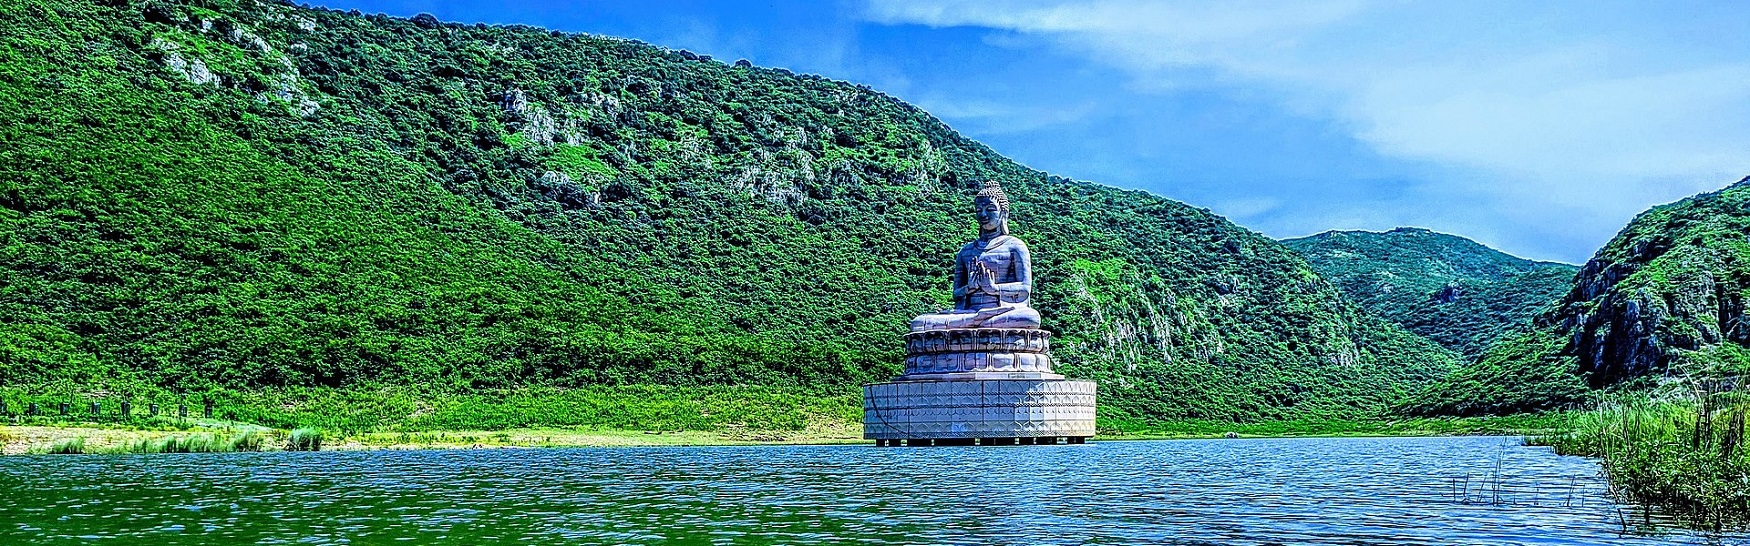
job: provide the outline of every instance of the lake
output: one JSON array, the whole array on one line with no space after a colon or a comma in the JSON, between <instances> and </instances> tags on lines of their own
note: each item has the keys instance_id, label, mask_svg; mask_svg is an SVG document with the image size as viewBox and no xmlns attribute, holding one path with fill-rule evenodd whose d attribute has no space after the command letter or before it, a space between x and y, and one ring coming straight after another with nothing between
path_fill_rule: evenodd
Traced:
<instances>
[{"instance_id":1,"label":"lake","mask_svg":"<svg viewBox=\"0 0 1750 546\"><path fill-rule=\"evenodd\" d=\"M1742 535L1706 536L1675 529L1658 517L1610 502L1593 461L1520 445L1517 438L1462 437L1098 442L1080 446L891 448L824 446L458 450L190 455L0 457L0 544L386 544L390 543L847 544L861 543L1040 544L1655 544L1750 543Z\"/></svg>"}]
</instances>

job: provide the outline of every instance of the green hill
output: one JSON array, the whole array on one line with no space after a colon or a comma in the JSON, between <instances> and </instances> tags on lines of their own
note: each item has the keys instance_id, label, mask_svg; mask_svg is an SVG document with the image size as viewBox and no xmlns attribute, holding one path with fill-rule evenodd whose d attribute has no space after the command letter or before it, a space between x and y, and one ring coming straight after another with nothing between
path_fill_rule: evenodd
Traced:
<instances>
[{"instance_id":1,"label":"green hill","mask_svg":"<svg viewBox=\"0 0 1750 546\"><path fill-rule=\"evenodd\" d=\"M1349 416L1374 412L1443 375L1455 364L1449 352L1359 310L1292 251L1206 211L1147 194L1047 175L1011 162L910 105L861 86L606 37L326 11L262 2L10 0L0 16L0 281L0 385L20 390L200 392L216 388L256 392L409 388L442 393L625 386L764 386L838 393L898 373L906 319L948 305L950 255L975 233L967 205L980 180L999 179L1015 202L1015 230L1035 249L1038 300L1066 373L1100 380L1107 422L1192 418L1236 420Z\"/></svg>"},{"instance_id":2,"label":"green hill","mask_svg":"<svg viewBox=\"0 0 1750 546\"><path fill-rule=\"evenodd\" d=\"M1582 267L1564 295L1536 319L1534 329L1492 345L1482 360L1464 367L1437 387L1419 395L1408 407L1422 413L1497 413L1562 407L1582 400L1591 389L1643 385L1674 376L1736 375L1750 371L1750 333L1743 303L1750 294L1750 181L1750 177L1722 190L1655 207L1637 217Z\"/></svg>"},{"instance_id":3,"label":"green hill","mask_svg":"<svg viewBox=\"0 0 1750 546\"><path fill-rule=\"evenodd\" d=\"M1476 358L1493 340L1530 322L1542 308L1565 293L1577 268L1566 264L1534 261L1512 256L1465 238L1417 228L1400 228L1385 232L1333 231L1280 242L1301 253L1316 270L1364 308L1469 358Z\"/></svg>"}]
</instances>

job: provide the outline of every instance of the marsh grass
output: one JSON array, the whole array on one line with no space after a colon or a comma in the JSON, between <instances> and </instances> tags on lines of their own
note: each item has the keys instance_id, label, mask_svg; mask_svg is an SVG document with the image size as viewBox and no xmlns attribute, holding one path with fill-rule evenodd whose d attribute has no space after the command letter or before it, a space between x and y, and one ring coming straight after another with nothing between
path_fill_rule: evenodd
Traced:
<instances>
[{"instance_id":1,"label":"marsh grass","mask_svg":"<svg viewBox=\"0 0 1750 546\"><path fill-rule=\"evenodd\" d=\"M289 451L320 451L324 440L324 435L322 431L310 428L299 428L291 432L288 436L285 449Z\"/></svg>"},{"instance_id":2,"label":"marsh grass","mask_svg":"<svg viewBox=\"0 0 1750 546\"><path fill-rule=\"evenodd\" d=\"M245 451L261 451L265 442L264 437L259 432L252 430L248 430L231 436L227 439L226 443L229 450L234 452Z\"/></svg>"},{"instance_id":3,"label":"marsh grass","mask_svg":"<svg viewBox=\"0 0 1750 546\"><path fill-rule=\"evenodd\" d=\"M248 390L219 389L186 395L147 386L130 387L128 397L105 391L88 391L67 387L0 387L0 397L15 409L37 402L43 414L21 418L25 425L119 428L142 430L185 430L245 423L281 429L314 428L336 433L384 432L489 431L524 428L581 427L628 430L680 430L711 431L737 427L765 430L800 431L818 422L861 423L861 392L855 387L810 388L775 386L740 386L599 385L570 388L532 388L466 392L437 392L411 387L373 389L287 388ZM105 409L97 416L79 410L95 399ZM115 410L123 399L133 402L135 413L124 416ZM160 415L148 416L138 410L154 402L162 407ZM214 419L200 417L209 401L214 406ZM64 417L57 412L64 401L75 410ZM176 416L179 405L189 408L189 418Z\"/></svg>"},{"instance_id":4,"label":"marsh grass","mask_svg":"<svg viewBox=\"0 0 1750 546\"><path fill-rule=\"evenodd\" d=\"M249 430L231 434L215 433L203 433L131 440L103 452L112 454L210 453L224 453L262 451L264 443L262 434L253 430Z\"/></svg>"},{"instance_id":5,"label":"marsh grass","mask_svg":"<svg viewBox=\"0 0 1750 546\"><path fill-rule=\"evenodd\" d=\"M86 440L82 437L76 437L57 441L50 445L47 452L49 454L85 454Z\"/></svg>"},{"instance_id":6,"label":"marsh grass","mask_svg":"<svg viewBox=\"0 0 1750 546\"><path fill-rule=\"evenodd\" d=\"M1219 438L1231 433L1235 437L1418 436L1457 436L1546 434L1561 427L1568 420L1564 414L1552 412L1539 414L1499 416L1404 418L1387 417L1348 419L1312 419L1239 423L1206 420L1140 421L1100 418L1098 437L1105 439L1148 438Z\"/></svg>"},{"instance_id":7,"label":"marsh grass","mask_svg":"<svg viewBox=\"0 0 1750 546\"><path fill-rule=\"evenodd\" d=\"M1742 527L1750 523L1750 452L1745 445L1745 419L1750 416L1750 395L1739 378L1690 380L1651 392L1619 394L1605 400L1592 411L1574 414L1560 433L1528 439L1527 444L1552 446L1558 454L1598 457L1613 493L1622 498L1667 510L1682 520L1703 528Z\"/></svg>"}]
</instances>

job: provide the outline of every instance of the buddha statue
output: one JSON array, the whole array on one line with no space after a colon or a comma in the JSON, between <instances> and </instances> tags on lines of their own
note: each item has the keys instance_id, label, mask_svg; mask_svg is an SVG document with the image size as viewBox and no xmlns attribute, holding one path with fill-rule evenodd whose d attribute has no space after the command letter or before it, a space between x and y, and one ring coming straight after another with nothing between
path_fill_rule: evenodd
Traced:
<instances>
[{"instance_id":1,"label":"buddha statue","mask_svg":"<svg viewBox=\"0 0 1750 546\"><path fill-rule=\"evenodd\" d=\"M1032 277L1029 249L1021 240L1009 234L1007 223L1010 211L1009 200L996 181L987 181L974 198L974 212L979 224L979 236L962 247L956 256L953 277L954 308L940 312L919 316L909 323L912 332L946 329L979 328L1003 328L1036 329L1041 326L1041 315L1029 305Z\"/></svg>"},{"instance_id":2,"label":"buddha statue","mask_svg":"<svg viewBox=\"0 0 1750 546\"><path fill-rule=\"evenodd\" d=\"M1051 332L1041 328L1041 315L1029 305L1032 286L1030 251L1022 241L1008 234L1009 201L999 184L987 181L973 199L980 235L956 253L953 280L954 308L914 318L905 339L904 373L887 382L864 386L864 438L877 440L877 445L1026 445L1082 442L1095 434L1096 385L1089 381L1068 380L1052 371Z\"/></svg>"}]
</instances>

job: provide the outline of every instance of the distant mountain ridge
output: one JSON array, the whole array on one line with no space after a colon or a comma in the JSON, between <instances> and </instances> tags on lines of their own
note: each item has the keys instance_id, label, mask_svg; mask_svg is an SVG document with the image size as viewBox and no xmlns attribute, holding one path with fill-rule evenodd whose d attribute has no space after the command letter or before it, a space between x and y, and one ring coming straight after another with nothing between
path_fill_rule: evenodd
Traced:
<instances>
[{"instance_id":1,"label":"distant mountain ridge","mask_svg":"<svg viewBox=\"0 0 1750 546\"><path fill-rule=\"evenodd\" d=\"M1014 202L1014 229L1035 250L1036 293L1064 373L1101 381L1102 419L1254 419L1370 415L1445 375L1457 363L1448 351L1360 310L1291 250L1208 212L1153 195L1052 176L1011 162L917 108L862 86L604 37L341 12L250 0L212 2L21 0L0 14L0 225L0 383L75 388L362 388L408 385L447 391L626 384L795 385L844 390L898 373L906 319L948 306L950 255L975 233L967 206L980 181L998 180Z\"/></svg>"},{"instance_id":2,"label":"distant mountain ridge","mask_svg":"<svg viewBox=\"0 0 1750 546\"><path fill-rule=\"evenodd\" d=\"M1567 264L1529 260L1513 256L1459 236L1418 228L1403 227L1383 232L1357 231L1333 231L1280 241L1300 253L1318 271L1366 309L1470 358L1478 357L1490 343L1512 329L1526 325L1544 307L1564 292L1578 267Z\"/></svg>"}]
</instances>

